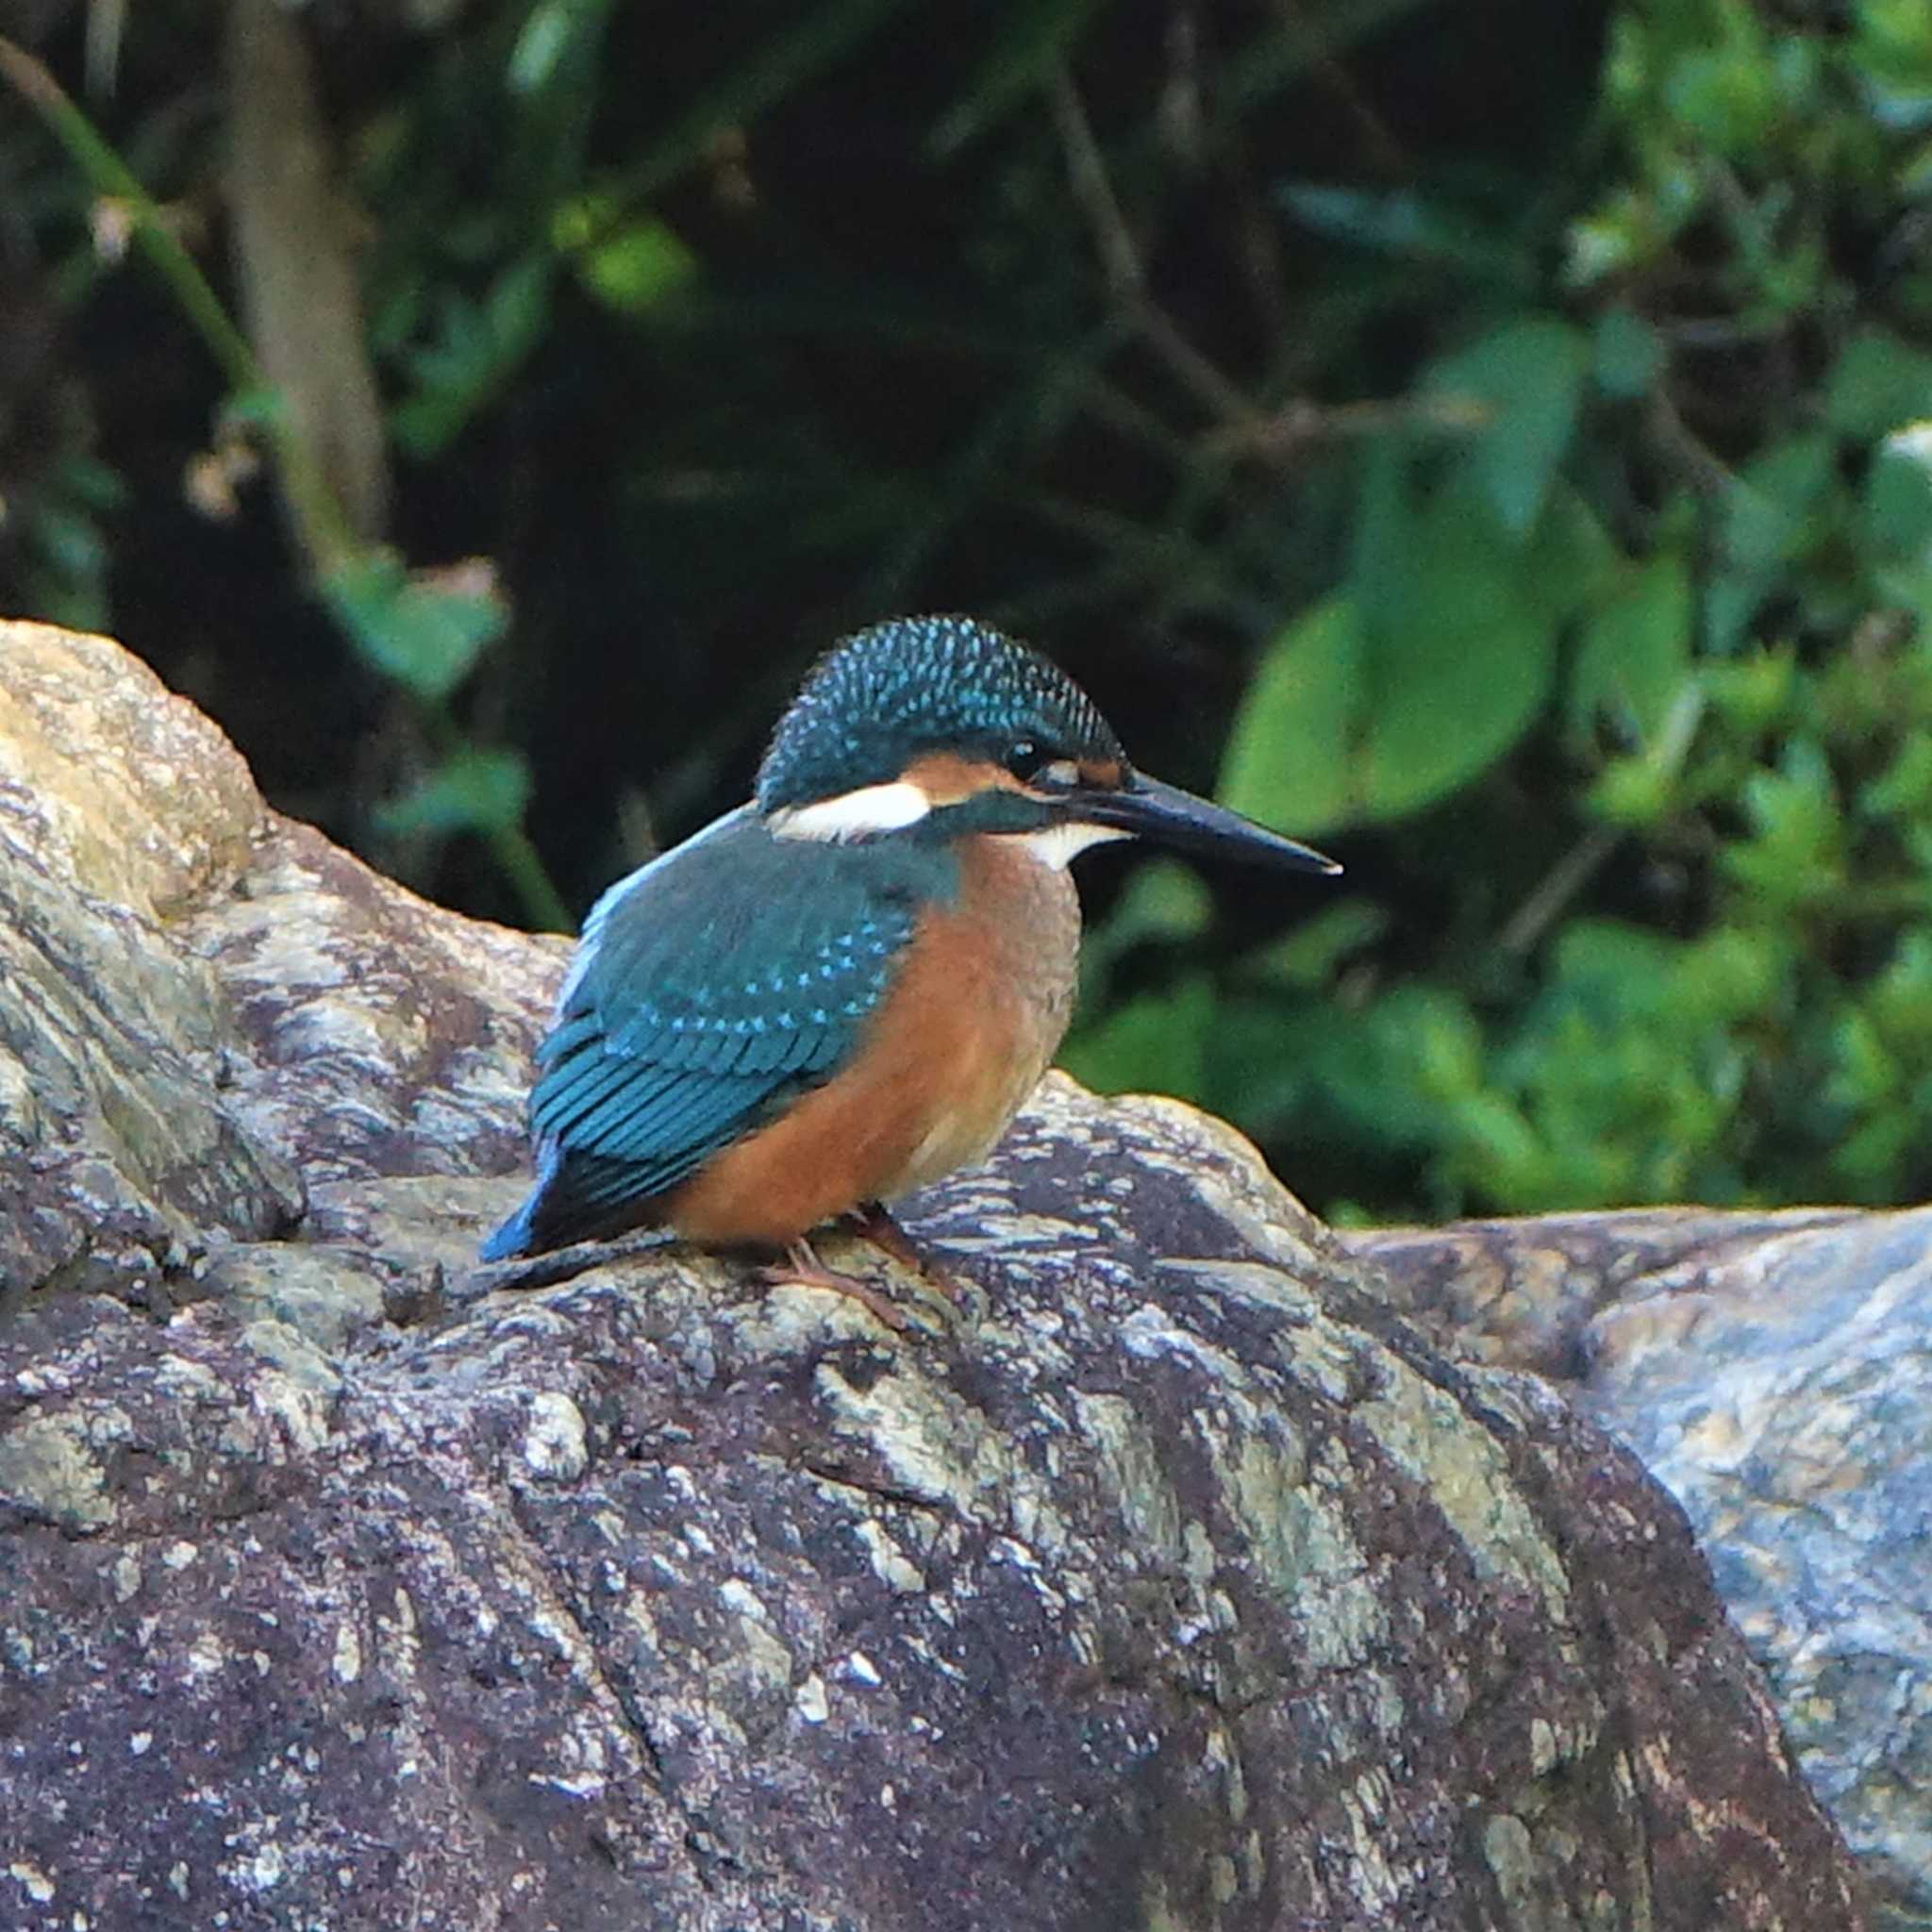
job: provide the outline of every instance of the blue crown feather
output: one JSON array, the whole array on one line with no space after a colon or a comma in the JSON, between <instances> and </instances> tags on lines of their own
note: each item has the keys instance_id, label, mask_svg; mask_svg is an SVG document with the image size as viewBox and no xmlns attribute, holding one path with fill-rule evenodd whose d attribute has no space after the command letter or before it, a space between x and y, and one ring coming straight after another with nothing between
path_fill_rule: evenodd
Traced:
<instances>
[{"instance_id":1,"label":"blue crown feather","mask_svg":"<svg viewBox=\"0 0 1932 1932\"><path fill-rule=\"evenodd\" d=\"M985 625L964 617L935 616L892 620L843 640L822 659L777 726L757 779L756 801L763 813L838 795L863 784L889 781L921 753L941 748L978 751L994 758L1023 738L1068 755L1106 761L1124 758L1119 741L1088 695L1051 661Z\"/></svg>"}]
</instances>

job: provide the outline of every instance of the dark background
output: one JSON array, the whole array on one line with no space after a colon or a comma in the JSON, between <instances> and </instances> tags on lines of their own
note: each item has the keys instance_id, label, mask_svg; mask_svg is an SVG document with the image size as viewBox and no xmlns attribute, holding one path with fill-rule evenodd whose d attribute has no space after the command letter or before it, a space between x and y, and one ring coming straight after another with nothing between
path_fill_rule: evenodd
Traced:
<instances>
[{"instance_id":1,"label":"dark background","mask_svg":"<svg viewBox=\"0 0 1932 1932\"><path fill-rule=\"evenodd\" d=\"M153 197L128 199L41 92L0 92L0 608L112 630L232 732L269 794L444 902L518 924L579 912L612 875L743 797L764 732L809 659L841 632L899 610L970 609L1045 645L1089 687L1145 768L1236 802L1346 859L1340 888L1280 886L1103 854L1087 863L1091 985L1067 1063L1095 1081L1184 1091L1233 1115L1317 1208L1385 1218L1660 1199L1919 1198L1932 1110L1932 673L1919 626L1932 563L1932 493L1907 426L1932 411L1932 9L1657 0L1593 6L1391 0L1027 0L653 8L605 1L102 7L0 4L2 25ZM266 368L245 381L137 240L146 221L178 239ZM281 490L296 408L265 402L271 380L364 454L325 457L326 515Z\"/></svg>"}]
</instances>

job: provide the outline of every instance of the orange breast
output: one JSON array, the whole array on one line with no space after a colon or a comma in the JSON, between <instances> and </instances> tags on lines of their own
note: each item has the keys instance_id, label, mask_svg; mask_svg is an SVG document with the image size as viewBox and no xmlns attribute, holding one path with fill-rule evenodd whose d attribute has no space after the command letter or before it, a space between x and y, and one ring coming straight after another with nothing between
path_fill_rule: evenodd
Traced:
<instances>
[{"instance_id":1,"label":"orange breast","mask_svg":"<svg viewBox=\"0 0 1932 1932\"><path fill-rule=\"evenodd\" d=\"M664 1219L680 1233L702 1242L788 1241L863 1201L889 1200L984 1158L1046 1069L1065 1031L1074 990L1079 927L1077 898L1066 872L1037 861L1015 841L988 836L968 841L958 904L923 918L891 991L874 1014L851 1062L767 1127L724 1151L665 1200Z\"/></svg>"}]
</instances>

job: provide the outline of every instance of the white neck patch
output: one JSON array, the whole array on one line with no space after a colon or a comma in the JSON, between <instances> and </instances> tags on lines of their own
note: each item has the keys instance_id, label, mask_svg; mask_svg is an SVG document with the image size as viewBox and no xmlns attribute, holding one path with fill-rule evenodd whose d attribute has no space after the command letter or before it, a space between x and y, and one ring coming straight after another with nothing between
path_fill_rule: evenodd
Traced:
<instances>
[{"instance_id":1,"label":"white neck patch","mask_svg":"<svg viewBox=\"0 0 1932 1932\"><path fill-rule=\"evenodd\" d=\"M904 779L867 787L803 806L783 808L770 815L769 827L775 837L827 841L846 841L870 835L906 828L928 816L933 807L929 796L917 785Z\"/></svg>"},{"instance_id":2,"label":"white neck patch","mask_svg":"<svg viewBox=\"0 0 1932 1932\"><path fill-rule=\"evenodd\" d=\"M1091 846L1135 836L1124 829L1068 821L1024 833L994 835L1014 840L1037 861L1057 870L1065 870L1078 854Z\"/></svg>"}]
</instances>

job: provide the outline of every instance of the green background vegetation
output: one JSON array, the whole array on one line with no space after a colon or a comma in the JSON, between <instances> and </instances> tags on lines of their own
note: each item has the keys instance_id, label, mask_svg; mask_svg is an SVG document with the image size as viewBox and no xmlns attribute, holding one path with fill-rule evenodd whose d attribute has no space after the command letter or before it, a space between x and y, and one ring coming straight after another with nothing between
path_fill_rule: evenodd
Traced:
<instances>
[{"instance_id":1,"label":"green background vegetation","mask_svg":"<svg viewBox=\"0 0 1932 1932\"><path fill-rule=\"evenodd\" d=\"M1066 1063L1093 1082L1184 1092L1237 1119L1318 1208L1383 1218L1662 1201L1919 1200L1932 1178L1932 16L1924 0L823 0L671 9L594 0L108 6L12 7L0 137L0 606L116 631L231 729L271 794L442 900L515 922L553 923L640 857L742 796L764 731L807 661L840 632L900 609L972 609L1048 646L1090 686L1144 765L1338 852L1349 874L1326 892L1104 855L1091 862L1090 989Z\"/></svg>"}]
</instances>

